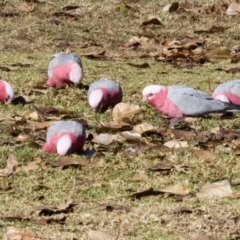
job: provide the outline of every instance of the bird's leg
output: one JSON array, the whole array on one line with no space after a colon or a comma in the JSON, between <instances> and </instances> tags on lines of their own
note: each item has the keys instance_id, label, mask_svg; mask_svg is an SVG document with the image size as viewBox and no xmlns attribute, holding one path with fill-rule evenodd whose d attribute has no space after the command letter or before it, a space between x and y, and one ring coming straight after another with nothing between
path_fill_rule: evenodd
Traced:
<instances>
[{"instance_id":1,"label":"bird's leg","mask_svg":"<svg viewBox=\"0 0 240 240\"><path fill-rule=\"evenodd\" d=\"M170 120L170 125L168 126L172 129L174 129L174 126L180 122L185 120L182 118L173 118Z\"/></svg>"}]
</instances>

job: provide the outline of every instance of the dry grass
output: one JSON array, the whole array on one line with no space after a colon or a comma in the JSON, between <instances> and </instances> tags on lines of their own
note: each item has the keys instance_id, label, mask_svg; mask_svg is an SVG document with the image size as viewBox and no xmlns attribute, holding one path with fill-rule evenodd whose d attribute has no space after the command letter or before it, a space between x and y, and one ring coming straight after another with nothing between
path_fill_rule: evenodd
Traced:
<instances>
[{"instance_id":1,"label":"dry grass","mask_svg":"<svg viewBox=\"0 0 240 240\"><path fill-rule=\"evenodd\" d=\"M239 200L228 198L208 200L198 200L194 194L204 184L227 178L240 179L240 167L239 158L233 154L220 153L220 157L211 161L198 160L189 150L174 151L169 153L163 153L158 150L144 152L135 157L123 157L120 150L124 150L130 147L131 143L109 145L104 153L90 159L99 165L94 168L70 168L63 170L55 169L48 165L35 171L21 172L9 177L2 178L0 182L0 235L5 234L7 226L13 226L38 233L45 239L88 239L87 232L91 230L101 230L125 240L156 239L190 239L190 232L202 233L222 240L231 239L239 239ZM157 126L161 124L159 114L151 108L141 103L141 89L149 84L160 83L164 85L185 84L211 93L206 79L213 80L213 89L216 82L239 77L235 75L213 70L219 66L228 68L238 66L227 62L215 64L209 63L192 68L189 74L185 68L174 68L151 59L141 59L134 57L142 52L119 48L128 42L133 32L138 32L139 24L136 20L144 20L151 14L160 16L164 26L154 27L160 41L167 39L171 40L186 36L196 36L202 38L208 38L207 47L225 46L230 48L239 44L238 17L218 16L203 14L194 19L187 13L165 15L161 13L162 6L167 5L169 1L124 1L140 7L140 11L119 11L120 1L95 0L83 1L62 1L35 2L34 12L22 13L13 17L0 17L0 25L1 39L0 44L1 58L0 67L10 67L11 71L1 71L1 76L12 84L18 95L27 95L33 87L44 82L47 76L39 70L47 67L50 57L56 52L68 50L79 54L89 52L98 52L105 48L108 57L128 56L128 60L118 61L98 61L82 57L85 73L84 84L89 84L102 77L116 79L121 83L124 94L124 102L138 103L143 108L142 119ZM31 93L30 98L34 99L34 106L51 106L65 108L77 112L91 124L95 126L99 120L109 119L110 113L96 115L88 106L86 100L86 90L74 87L64 90L50 89L47 94ZM68 213L65 225L55 224L40 225L38 220L43 219L32 212L32 206L45 205L58 205L72 201L78 204L72 213ZM45 162L59 157L43 153L41 149L25 145L7 144L0 146L1 167L3 168L9 153L14 153L20 163L26 164L38 158ZM193 189L193 196L179 201L164 195L150 196L133 201L126 196L152 187L156 190L176 184L180 184ZM0 118L10 118L34 111L32 104L22 105L0 105ZM87 10L83 17L76 19L52 16L53 12L60 12L63 6L80 4ZM239 128L239 119L235 118L229 120L205 119L197 123L200 130L206 130L219 126ZM174 171L167 175L149 171L149 167L159 163L170 165L184 165L190 168L186 173ZM207 29L217 24L231 27L224 32L210 35L192 33L197 29ZM108 212L99 207L101 204L112 205L116 204L130 206L131 212L119 211ZM3 218L11 211L20 211L33 220L12 221ZM15 0L4 3L3 12L17 12L16 7L23 2ZM148 175L148 181L132 182L131 178L136 173L144 173ZM135 68L128 65L126 61L137 63L147 62L152 67L144 69ZM173 209L184 206L193 209L192 213L173 214ZM29 63L30 67L12 67L12 63ZM0 133L1 138L15 139L9 133ZM87 47L81 47L82 42L95 42ZM95 180L88 183L74 186L76 182ZM205 5L212 5L216 1L205 1ZM89 142L85 148L93 148ZM0 125L4 128L4 120Z\"/></svg>"}]
</instances>

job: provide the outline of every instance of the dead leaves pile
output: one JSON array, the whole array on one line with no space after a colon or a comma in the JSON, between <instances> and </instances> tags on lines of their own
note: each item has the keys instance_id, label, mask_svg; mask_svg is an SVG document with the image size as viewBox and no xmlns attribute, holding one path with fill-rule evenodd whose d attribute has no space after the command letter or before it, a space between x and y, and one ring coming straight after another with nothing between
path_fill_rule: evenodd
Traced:
<instances>
[{"instance_id":1,"label":"dead leaves pile","mask_svg":"<svg viewBox=\"0 0 240 240\"><path fill-rule=\"evenodd\" d=\"M133 55L137 58L152 58L159 62L169 64L174 67L183 67L190 68L197 64L203 64L206 62L218 63L227 60L234 63L239 62L239 53L231 49L227 46L218 46L209 48L208 45L211 44L212 40L208 35L218 33L223 33L228 30L230 26L225 27L225 26L214 25L206 29L197 29L193 30L192 35L181 37L174 39L167 39L163 40L158 36L162 33L172 33L176 32L176 29L168 29L168 26L164 26L161 19L157 16L150 15L147 20L136 20L140 27L139 31L135 33L135 35L130 38L129 42L122 45L121 48L127 50L133 50L140 53ZM201 18L205 14L217 15L222 14L221 16L228 15L239 15L238 7L240 10L240 3L223 1L225 3L217 3L211 6L200 6L187 2L182 3L176 2L163 6L162 13L164 18L175 19L175 21L181 21L182 14L188 14L195 19ZM138 65L129 64L133 66L142 68L147 66L146 63ZM200 37L196 37L196 34L200 34Z\"/></svg>"}]
</instances>

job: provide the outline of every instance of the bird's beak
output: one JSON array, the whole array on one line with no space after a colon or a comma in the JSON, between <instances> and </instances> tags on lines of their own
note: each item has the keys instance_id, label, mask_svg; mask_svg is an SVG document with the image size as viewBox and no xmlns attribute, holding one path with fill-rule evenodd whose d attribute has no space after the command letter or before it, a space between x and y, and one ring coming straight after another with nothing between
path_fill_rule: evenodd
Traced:
<instances>
[{"instance_id":1,"label":"bird's beak","mask_svg":"<svg viewBox=\"0 0 240 240\"><path fill-rule=\"evenodd\" d=\"M145 103L146 101L147 103L147 97L143 97L142 101Z\"/></svg>"}]
</instances>

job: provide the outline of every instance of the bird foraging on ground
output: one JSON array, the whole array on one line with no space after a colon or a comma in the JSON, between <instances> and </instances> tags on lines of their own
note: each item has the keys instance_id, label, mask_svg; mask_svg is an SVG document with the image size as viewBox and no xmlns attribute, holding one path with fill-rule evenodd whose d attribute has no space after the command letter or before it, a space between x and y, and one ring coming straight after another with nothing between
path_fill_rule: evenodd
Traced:
<instances>
[{"instance_id":1,"label":"bird foraging on ground","mask_svg":"<svg viewBox=\"0 0 240 240\"><path fill-rule=\"evenodd\" d=\"M82 150L83 146L85 142L85 132L83 126L79 123L75 121L69 120L65 121L61 120L55 122L48 128L46 137L46 141L47 141L43 147L43 150L50 153L57 153L60 155L65 155L70 154L74 152L80 153Z\"/></svg>"},{"instance_id":2,"label":"bird foraging on ground","mask_svg":"<svg viewBox=\"0 0 240 240\"><path fill-rule=\"evenodd\" d=\"M225 82L219 85L215 90L212 95L213 98L220 100L224 102L232 103L238 105L240 105L240 80L230 80L232 81Z\"/></svg>"},{"instance_id":3,"label":"bird foraging on ground","mask_svg":"<svg viewBox=\"0 0 240 240\"><path fill-rule=\"evenodd\" d=\"M173 128L178 122L183 121L187 117L196 117L211 113L240 112L240 106L225 102L215 99L206 93L187 86L180 85L176 85L167 87L159 85L150 85L143 89L142 94L149 104L159 111L173 119L171 119L170 123L170 127Z\"/></svg>"},{"instance_id":4,"label":"bird foraging on ground","mask_svg":"<svg viewBox=\"0 0 240 240\"><path fill-rule=\"evenodd\" d=\"M58 53L54 55L53 56L49 64L48 71L48 76L47 85L58 88L64 88L68 85L74 84L79 85L81 82L84 76L82 64L80 59L76 54L72 53Z\"/></svg>"},{"instance_id":5,"label":"bird foraging on ground","mask_svg":"<svg viewBox=\"0 0 240 240\"><path fill-rule=\"evenodd\" d=\"M96 110L105 111L107 108L112 107L121 102L122 100L123 95L121 87L119 83L113 80L106 79L102 79L91 84L88 91L88 102L91 108L92 108Z\"/></svg>"},{"instance_id":6,"label":"bird foraging on ground","mask_svg":"<svg viewBox=\"0 0 240 240\"><path fill-rule=\"evenodd\" d=\"M11 85L6 81L0 78L0 102L5 102L9 100L12 100L14 98L15 94L13 89Z\"/></svg>"}]
</instances>

